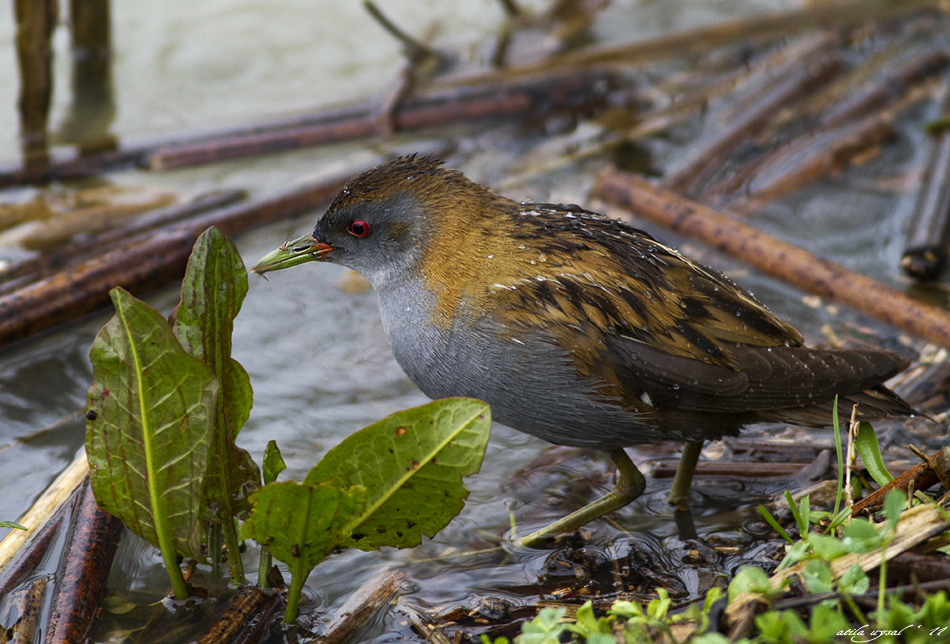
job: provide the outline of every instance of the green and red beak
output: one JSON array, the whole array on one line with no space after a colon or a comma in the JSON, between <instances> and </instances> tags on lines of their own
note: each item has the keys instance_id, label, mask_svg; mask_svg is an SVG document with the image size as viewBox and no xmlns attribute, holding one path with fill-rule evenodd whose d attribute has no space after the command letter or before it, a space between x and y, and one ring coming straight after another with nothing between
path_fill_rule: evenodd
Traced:
<instances>
[{"instance_id":1,"label":"green and red beak","mask_svg":"<svg viewBox=\"0 0 950 644\"><path fill-rule=\"evenodd\" d=\"M310 233L295 239L284 243L277 249L267 254L252 268L251 272L263 275L264 273L283 269L309 262L320 260L333 249L330 245L316 240Z\"/></svg>"}]
</instances>

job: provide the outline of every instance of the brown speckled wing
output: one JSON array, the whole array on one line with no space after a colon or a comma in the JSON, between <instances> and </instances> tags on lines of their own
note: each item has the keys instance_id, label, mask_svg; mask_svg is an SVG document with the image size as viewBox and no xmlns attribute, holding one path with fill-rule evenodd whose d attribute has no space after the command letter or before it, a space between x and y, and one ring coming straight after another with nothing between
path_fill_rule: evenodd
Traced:
<instances>
[{"instance_id":1,"label":"brown speckled wing","mask_svg":"<svg viewBox=\"0 0 950 644\"><path fill-rule=\"evenodd\" d=\"M641 413L665 409L717 413L758 413L769 410L807 407L826 402L836 394L853 394L873 386L901 368L901 359L881 351L826 351L803 348L801 335L731 281L637 231L610 220L581 211L565 211L553 206L533 205L521 223L524 252L517 279L493 285L492 296L504 327L516 333L542 329L549 339L570 354L578 373L599 384L598 391Z\"/></svg>"},{"instance_id":2,"label":"brown speckled wing","mask_svg":"<svg viewBox=\"0 0 950 644\"><path fill-rule=\"evenodd\" d=\"M801 335L730 280L692 261L654 239L619 222L578 210L563 210L564 206L530 205L520 219L518 239L523 247L513 279L494 285L493 295L506 320L516 326L530 326L540 319L553 326L551 331L566 347L574 344L576 336L602 346L607 336L625 337L665 353L734 369L730 349L737 344L757 346L796 346L802 343Z\"/></svg>"}]
</instances>

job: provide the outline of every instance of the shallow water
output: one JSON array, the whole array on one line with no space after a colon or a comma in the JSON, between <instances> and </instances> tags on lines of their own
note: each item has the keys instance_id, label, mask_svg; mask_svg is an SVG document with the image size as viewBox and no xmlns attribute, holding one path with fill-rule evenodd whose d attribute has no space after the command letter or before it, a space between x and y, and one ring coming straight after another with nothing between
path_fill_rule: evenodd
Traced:
<instances>
[{"instance_id":1,"label":"shallow water","mask_svg":"<svg viewBox=\"0 0 950 644\"><path fill-rule=\"evenodd\" d=\"M158 4L114 3L116 119L111 130L121 137L144 137L239 122L340 100L378 96L399 71L398 47L365 17L358 3L287 0L267 4L230 0L197 3L177 1ZM337 287L344 269L311 264L264 279L253 277L234 335L234 356L249 372L255 393L254 411L238 442L259 459L268 440L277 440L289 468L283 477L301 479L320 456L349 433L393 411L427 400L403 375L385 341L372 291L352 296ZM475 556L459 554L493 547L509 527L509 510L515 513L519 532L538 527L610 487L609 468L602 455L562 449L496 425L481 472L465 481L472 493L464 510L440 535L413 550L334 554L317 568L307 586L322 615L330 612L381 566L403 567L415 585L407 598L421 606L464 604L482 593L524 600L523 588L551 575L547 552L523 553L502 549ZM87 349L110 313L106 312L0 351L0 519L15 519L73 457L83 440L80 421L66 422L33 436L83 407L90 376ZM870 163L859 177L845 177L793 196L767 212L756 224L884 281L895 283L902 219L893 212L909 212L908 198L879 191L873 182L912 165L920 152L906 141ZM240 186L262 195L366 157L376 143L356 143L165 173L119 172L108 177L118 184L168 187L183 191ZM648 479L648 493L619 515L634 536L605 545L612 528L597 527L591 549L597 557L653 558L651 569L679 571L686 596L696 596L716 580L707 579L709 567L692 573L665 497L670 482ZM593 34L599 42L619 42L793 5L784 1L707 2L616 2L596 23ZM497 3L484 0L449 8L446 3L391 2L384 8L411 32L433 34L434 44L462 52L462 67L477 68L502 17ZM691 499L698 533L706 540L751 545L755 512L733 509L783 487L782 481L751 486L735 482L698 485ZM837 318L801 302L801 293L725 262L719 264L812 340L820 340L822 323L845 325L861 318L843 310ZM478 137L451 162L480 182L497 186L514 156L540 142L540 137L518 139L504 126ZM157 552L128 538L122 545L110 586L162 595L167 583ZM560 173L506 191L509 197L584 203L590 175ZM235 240L247 264L311 227L317 212L246 234ZM58 33L53 127L62 120L69 106L67 37ZM16 159L17 144L13 91L0 106L0 159ZM0 21L0 87L16 87L10 21ZM367 641L395 641L407 633L399 615L391 614L367 636ZM675 456L676 445L630 450L638 464ZM176 289L167 289L146 298L162 312L177 302ZM728 576L742 557L723 554L715 565ZM712 262L723 262L707 249L685 244ZM546 504L551 492L568 497L560 506ZM248 569L255 568L256 549L245 554ZM521 470L540 455L547 465ZM21 252L0 248L0 259Z\"/></svg>"}]
</instances>

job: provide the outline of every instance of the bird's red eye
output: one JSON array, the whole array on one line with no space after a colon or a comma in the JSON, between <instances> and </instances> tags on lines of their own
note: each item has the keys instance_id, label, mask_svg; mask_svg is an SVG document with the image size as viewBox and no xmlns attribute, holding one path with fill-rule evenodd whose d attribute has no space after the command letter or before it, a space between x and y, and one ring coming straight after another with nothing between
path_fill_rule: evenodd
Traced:
<instances>
[{"instance_id":1,"label":"bird's red eye","mask_svg":"<svg viewBox=\"0 0 950 644\"><path fill-rule=\"evenodd\" d=\"M347 227L347 231L352 235L359 238L364 238L370 233L370 227L364 220L352 220Z\"/></svg>"}]
</instances>

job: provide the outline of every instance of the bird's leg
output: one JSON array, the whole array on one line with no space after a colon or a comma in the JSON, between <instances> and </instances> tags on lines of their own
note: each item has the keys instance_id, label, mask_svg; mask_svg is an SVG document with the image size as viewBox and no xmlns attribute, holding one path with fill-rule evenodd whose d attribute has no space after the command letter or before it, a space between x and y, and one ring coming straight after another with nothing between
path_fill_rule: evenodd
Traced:
<instances>
[{"instance_id":1,"label":"bird's leg","mask_svg":"<svg viewBox=\"0 0 950 644\"><path fill-rule=\"evenodd\" d=\"M669 504L676 505L686 504L692 479L703 445L703 441L691 441L685 443L679 464L675 473L671 490L667 500Z\"/></svg>"},{"instance_id":2,"label":"bird's leg","mask_svg":"<svg viewBox=\"0 0 950 644\"><path fill-rule=\"evenodd\" d=\"M547 537L564 533L571 533L590 522L625 506L642 494L646 484L644 477L623 449L616 449L608 452L617 467L618 479L615 485L606 495L563 518L515 542L519 545L530 547L539 547Z\"/></svg>"}]
</instances>

